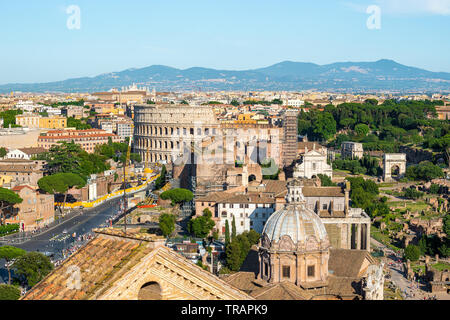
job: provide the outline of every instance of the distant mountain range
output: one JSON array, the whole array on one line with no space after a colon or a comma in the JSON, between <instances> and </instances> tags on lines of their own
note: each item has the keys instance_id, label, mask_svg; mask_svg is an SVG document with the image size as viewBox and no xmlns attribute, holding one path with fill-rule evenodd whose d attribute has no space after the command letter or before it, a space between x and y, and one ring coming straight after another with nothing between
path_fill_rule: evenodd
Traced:
<instances>
[{"instance_id":1,"label":"distant mountain range","mask_svg":"<svg viewBox=\"0 0 450 320\"><path fill-rule=\"evenodd\" d=\"M135 83L139 85L154 88L158 91L188 91L243 90L247 91L256 90L326 90L353 92L375 92L380 91L403 92L450 92L450 73L440 72L433 72L403 65L391 60L384 59L374 62L344 62L325 65L320 65L309 63L285 61L265 68L241 71L218 70L196 67L183 70L161 65L155 65L143 68L126 70L104 74L94 77L75 78L57 82L26 84L12 84L0 85L0 93L8 93L12 91L33 92L89 92L106 91Z\"/></svg>"}]
</instances>

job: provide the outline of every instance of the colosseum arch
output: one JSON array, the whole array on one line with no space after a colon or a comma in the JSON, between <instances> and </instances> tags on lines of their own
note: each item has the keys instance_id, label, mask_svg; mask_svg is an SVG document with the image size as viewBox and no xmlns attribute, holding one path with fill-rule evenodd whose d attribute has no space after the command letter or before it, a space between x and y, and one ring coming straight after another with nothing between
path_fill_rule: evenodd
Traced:
<instances>
[{"instance_id":1,"label":"colosseum arch","mask_svg":"<svg viewBox=\"0 0 450 320\"><path fill-rule=\"evenodd\" d=\"M392 170L393 168L397 169L398 175L397 177L399 178L403 177L406 171L406 154L384 154L383 159L383 180L386 181L391 181L393 180L392 175Z\"/></svg>"}]
</instances>

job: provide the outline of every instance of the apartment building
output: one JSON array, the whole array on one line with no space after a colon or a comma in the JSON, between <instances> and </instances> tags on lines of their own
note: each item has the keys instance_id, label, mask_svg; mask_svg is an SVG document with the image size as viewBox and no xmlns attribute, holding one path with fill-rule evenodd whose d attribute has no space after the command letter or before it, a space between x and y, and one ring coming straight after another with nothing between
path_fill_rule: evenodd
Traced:
<instances>
[{"instance_id":1,"label":"apartment building","mask_svg":"<svg viewBox=\"0 0 450 320\"><path fill-rule=\"evenodd\" d=\"M48 150L54 145L58 144L60 142L73 142L81 146L83 150L89 153L93 153L97 145L107 144L110 137L113 142L120 142L121 140L119 136L114 134L108 133L103 130L99 129L88 129L86 130L54 130L43 133L39 136L38 141L38 146L44 148Z\"/></svg>"},{"instance_id":2,"label":"apartment building","mask_svg":"<svg viewBox=\"0 0 450 320\"><path fill-rule=\"evenodd\" d=\"M12 212L7 213L5 223L8 224L13 224L18 223L21 231L32 231L46 226L54 221L54 195L47 194L43 194L37 191L37 188L26 184L17 186L11 189L13 191L20 196L24 200L19 204L15 205Z\"/></svg>"}]
</instances>

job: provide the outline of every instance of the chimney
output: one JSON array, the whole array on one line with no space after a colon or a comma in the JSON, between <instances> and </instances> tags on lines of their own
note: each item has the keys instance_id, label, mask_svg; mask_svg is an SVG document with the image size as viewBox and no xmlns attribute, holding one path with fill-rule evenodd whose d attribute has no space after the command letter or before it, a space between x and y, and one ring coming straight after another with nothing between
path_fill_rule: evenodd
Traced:
<instances>
[{"instance_id":1,"label":"chimney","mask_svg":"<svg viewBox=\"0 0 450 320\"><path fill-rule=\"evenodd\" d=\"M348 215L349 211L349 197L350 187L350 183L347 181L345 185L344 191L345 197L344 211L346 216Z\"/></svg>"}]
</instances>

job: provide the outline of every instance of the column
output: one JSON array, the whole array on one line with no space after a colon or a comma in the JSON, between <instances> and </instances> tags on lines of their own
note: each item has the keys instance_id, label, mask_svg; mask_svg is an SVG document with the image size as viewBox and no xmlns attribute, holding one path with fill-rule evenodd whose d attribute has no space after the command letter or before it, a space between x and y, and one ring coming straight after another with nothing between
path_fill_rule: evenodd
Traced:
<instances>
[{"instance_id":1,"label":"column","mask_svg":"<svg viewBox=\"0 0 450 320\"><path fill-rule=\"evenodd\" d=\"M351 249L351 245L352 231L352 224L350 223L348 224L347 225L347 249Z\"/></svg>"},{"instance_id":2,"label":"column","mask_svg":"<svg viewBox=\"0 0 450 320\"><path fill-rule=\"evenodd\" d=\"M370 231L371 233L370 227L370 223L367 223L366 226L367 226L366 231L366 249L369 253L370 251Z\"/></svg>"},{"instance_id":3,"label":"column","mask_svg":"<svg viewBox=\"0 0 450 320\"><path fill-rule=\"evenodd\" d=\"M358 223L357 225L357 229L356 233L357 237L356 248L357 250L361 250L361 223Z\"/></svg>"}]
</instances>

